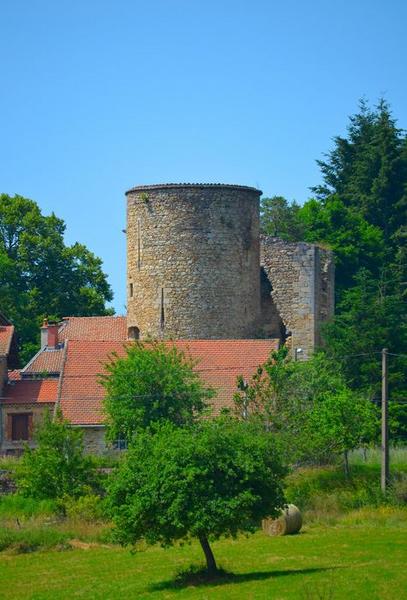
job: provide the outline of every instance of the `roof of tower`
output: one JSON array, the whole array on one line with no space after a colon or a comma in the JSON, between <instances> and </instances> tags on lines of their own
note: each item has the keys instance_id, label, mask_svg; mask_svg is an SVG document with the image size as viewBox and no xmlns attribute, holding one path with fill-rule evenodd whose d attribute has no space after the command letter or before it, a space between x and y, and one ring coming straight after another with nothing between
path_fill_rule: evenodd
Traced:
<instances>
[{"instance_id":1,"label":"roof of tower","mask_svg":"<svg viewBox=\"0 0 407 600\"><path fill-rule=\"evenodd\" d=\"M260 195L262 194L262 191L254 187L241 185L232 184L212 183L165 183L161 184L142 185L136 186L130 189L125 192L126 195L132 192L142 191L163 189L163 190L167 189L202 188L228 189L245 190L255 192Z\"/></svg>"}]
</instances>

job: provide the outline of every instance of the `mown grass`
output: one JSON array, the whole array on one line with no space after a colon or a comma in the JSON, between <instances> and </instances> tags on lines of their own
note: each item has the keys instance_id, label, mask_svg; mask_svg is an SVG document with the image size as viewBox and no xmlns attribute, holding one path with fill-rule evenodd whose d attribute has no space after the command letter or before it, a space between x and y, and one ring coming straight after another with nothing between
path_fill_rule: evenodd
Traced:
<instances>
[{"instance_id":1,"label":"mown grass","mask_svg":"<svg viewBox=\"0 0 407 600\"><path fill-rule=\"evenodd\" d=\"M126 598L246 599L331 600L346 598L389 600L406 598L407 572L405 568L407 557L407 516L405 510L390 508L377 523L373 512L362 525L344 522L333 527L306 527L301 535L276 538L270 538L259 532L253 536L215 542L213 548L219 563L225 572L218 580L210 582L189 575L177 577L177 573L188 568L191 563L198 565L202 562L201 549L195 544L165 550L157 547L134 553L116 546L75 548L68 552L47 551L30 554L13 555L9 553L0 553L0 597L5 600L47 600L77 598L112 600ZM389 511L398 511L396 525L391 520Z\"/></svg>"},{"instance_id":2,"label":"mown grass","mask_svg":"<svg viewBox=\"0 0 407 600\"><path fill-rule=\"evenodd\" d=\"M305 525L300 535L283 538L268 538L261 532L249 537L214 542L213 549L224 574L209 583L200 570L202 563L201 549L196 544L164 550L158 547L147 548L142 543L134 554L111 543L111 525L95 515L100 514L100 507L93 496L66 503L64 516L60 504L48 501L36 501L17 495L0 497L0 598L41 600L64 598L110 599L121 598L274 598L278 599L331 600L338 598L401 599L407 596L407 573L404 566L407 558L407 509L402 491L407 479L407 451L399 448L392 456L393 480L403 484L396 495L394 487L384 497L380 489L380 455L378 451L356 452L351 456L352 474L348 480L340 466L298 469L289 476L287 482L287 499L302 508Z\"/></svg>"}]
</instances>

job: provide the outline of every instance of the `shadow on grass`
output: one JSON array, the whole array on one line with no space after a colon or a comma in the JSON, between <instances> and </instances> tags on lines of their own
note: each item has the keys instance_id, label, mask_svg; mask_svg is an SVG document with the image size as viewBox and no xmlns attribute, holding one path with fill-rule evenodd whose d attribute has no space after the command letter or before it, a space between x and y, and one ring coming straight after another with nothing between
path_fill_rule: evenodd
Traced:
<instances>
[{"instance_id":1,"label":"shadow on grass","mask_svg":"<svg viewBox=\"0 0 407 600\"><path fill-rule=\"evenodd\" d=\"M214 586L229 584L236 584L255 581L261 581L266 579L280 577L296 575L303 575L326 571L331 571L343 567L327 567L280 570L265 571L236 574L219 569L217 573L211 575L207 573L206 569L192 566L187 570L183 571L176 575L174 579L168 580L149 586L149 591L160 591L172 589L177 589L190 586L205 586L209 585Z\"/></svg>"}]
</instances>

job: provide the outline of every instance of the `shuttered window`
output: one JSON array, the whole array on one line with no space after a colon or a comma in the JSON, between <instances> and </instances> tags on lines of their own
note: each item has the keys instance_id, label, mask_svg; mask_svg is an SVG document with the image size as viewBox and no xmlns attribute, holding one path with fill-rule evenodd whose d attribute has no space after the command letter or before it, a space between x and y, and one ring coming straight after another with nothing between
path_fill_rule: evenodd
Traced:
<instances>
[{"instance_id":1,"label":"shuttered window","mask_svg":"<svg viewBox=\"0 0 407 600\"><path fill-rule=\"evenodd\" d=\"M9 422L11 426L9 431L10 435L12 441L28 440L31 438L32 422L32 413L23 413L21 414L14 414L8 415Z\"/></svg>"}]
</instances>

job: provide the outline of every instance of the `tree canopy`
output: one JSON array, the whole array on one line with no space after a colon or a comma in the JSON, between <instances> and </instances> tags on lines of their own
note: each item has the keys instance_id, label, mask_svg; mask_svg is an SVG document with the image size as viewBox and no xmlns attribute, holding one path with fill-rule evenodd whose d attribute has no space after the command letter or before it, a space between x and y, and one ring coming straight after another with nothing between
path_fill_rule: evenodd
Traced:
<instances>
[{"instance_id":1,"label":"tree canopy","mask_svg":"<svg viewBox=\"0 0 407 600\"><path fill-rule=\"evenodd\" d=\"M208 571L216 571L216 563L210 545L210 539L216 539L222 536L236 536L238 532L253 532L263 517L276 516L284 504L283 481L286 472L272 436L265 433L263 428L229 418L219 418L203 421L191 427L178 427L168 422L159 424L151 431L138 434L119 468L117 475L111 484L110 496L118 540L125 544L133 544L142 538L152 544L159 542L166 547L178 540L188 540L193 537L198 538L206 557Z\"/></svg>"},{"instance_id":2,"label":"tree canopy","mask_svg":"<svg viewBox=\"0 0 407 600\"><path fill-rule=\"evenodd\" d=\"M67 247L64 242L65 223L54 214L44 216L35 202L18 195L13 197L1 193L0 200L0 308L13 322L21 339L21 358L24 363L36 349L39 339L39 327L44 317L56 319L71 315L87 316L111 314L111 309L106 309L106 302L112 300L113 295L102 268L102 261L79 242Z\"/></svg>"},{"instance_id":3,"label":"tree canopy","mask_svg":"<svg viewBox=\"0 0 407 600\"><path fill-rule=\"evenodd\" d=\"M407 397L407 285L407 137L405 131L399 128L387 102L381 100L375 108L371 109L366 101L361 101L359 111L350 117L346 135L334 137L333 148L319 162L323 183L311 188L315 196L299 207L280 198L270 203L270 199L263 199L262 225L263 231L294 241L303 241L322 244L334 250L336 265L336 316L323 332L327 353L343 367L348 384L353 388L377 398L380 388L380 350L386 346L392 354L389 360L390 398L393 414L397 413L400 426L397 435L405 435L407 419L407 406L395 405Z\"/></svg>"},{"instance_id":4,"label":"tree canopy","mask_svg":"<svg viewBox=\"0 0 407 600\"><path fill-rule=\"evenodd\" d=\"M106 390L105 408L107 415L108 432L111 440L122 438L130 441L136 432L147 428L158 421L167 420L177 425L191 424L197 415L201 414L207 406L207 402L214 394L213 390L206 387L194 369L195 364L189 356L175 347L172 343L167 344L152 342L137 342L127 346L124 358L113 354L110 361L106 366L106 374L101 376L101 382Z\"/></svg>"},{"instance_id":5,"label":"tree canopy","mask_svg":"<svg viewBox=\"0 0 407 600\"><path fill-rule=\"evenodd\" d=\"M317 464L329 461L336 456L342 456L348 470L347 455L349 451L373 439L376 431L376 411L369 397L351 389L347 384L336 362L329 359L324 353L316 353L307 361L292 361L285 346L277 351L273 351L265 364L260 366L249 382L239 379L235 400L237 414L245 418L261 422L280 439L286 459L289 463Z\"/></svg>"}]
</instances>

